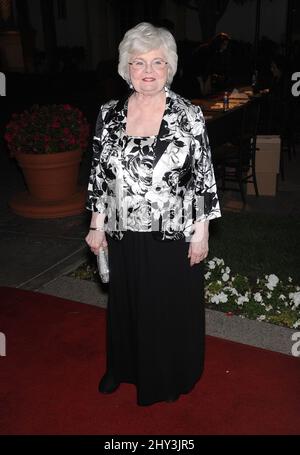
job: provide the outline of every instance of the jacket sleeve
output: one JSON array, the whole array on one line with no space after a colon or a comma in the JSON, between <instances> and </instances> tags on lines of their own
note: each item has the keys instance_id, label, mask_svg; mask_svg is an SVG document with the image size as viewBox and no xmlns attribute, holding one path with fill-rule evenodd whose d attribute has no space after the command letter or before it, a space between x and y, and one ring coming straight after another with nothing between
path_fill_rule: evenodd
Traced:
<instances>
[{"instance_id":1,"label":"jacket sleeve","mask_svg":"<svg viewBox=\"0 0 300 455\"><path fill-rule=\"evenodd\" d=\"M102 108L101 108L96 122L95 133L92 143L93 150L93 154L91 168L88 185L87 194L86 209L90 210L94 212L105 213L107 206L107 184L103 170L100 161L100 156L102 148L101 139L101 135L103 127Z\"/></svg>"},{"instance_id":2,"label":"jacket sleeve","mask_svg":"<svg viewBox=\"0 0 300 455\"><path fill-rule=\"evenodd\" d=\"M220 217L221 215L213 166L211 156L211 152L204 118L201 109L198 105L196 108L196 115L193 124L194 150L192 174L193 205L194 221L198 222L201 221L209 220Z\"/></svg>"}]
</instances>

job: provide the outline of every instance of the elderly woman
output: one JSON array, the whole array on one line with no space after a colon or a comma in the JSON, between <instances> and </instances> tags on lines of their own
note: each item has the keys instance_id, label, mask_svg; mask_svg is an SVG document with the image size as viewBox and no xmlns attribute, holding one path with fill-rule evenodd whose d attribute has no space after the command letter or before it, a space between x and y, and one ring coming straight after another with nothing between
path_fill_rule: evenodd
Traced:
<instances>
[{"instance_id":1,"label":"elderly woman","mask_svg":"<svg viewBox=\"0 0 300 455\"><path fill-rule=\"evenodd\" d=\"M110 275L109 297L107 311L107 358L106 371L99 384L99 392L113 393L122 382L135 384L137 389L137 405L148 405L160 401L175 401L180 395L189 392L201 376L204 364L204 332L203 261L208 253L209 220L221 216L207 135L201 109L173 92L169 88L177 67L176 43L170 31L142 22L127 32L119 46L119 73L129 84L131 92L124 100L113 100L101 106L96 125L93 160L88 189L87 209L92 211L90 230L85 239L92 252L98 255L99 249L108 247Z\"/></svg>"}]
</instances>

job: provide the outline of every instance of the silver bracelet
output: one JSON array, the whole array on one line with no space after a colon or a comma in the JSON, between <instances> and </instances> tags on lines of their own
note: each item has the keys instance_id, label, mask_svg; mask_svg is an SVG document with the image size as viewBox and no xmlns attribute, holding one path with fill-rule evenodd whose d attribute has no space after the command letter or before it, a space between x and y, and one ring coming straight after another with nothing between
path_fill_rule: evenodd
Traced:
<instances>
[{"instance_id":1,"label":"silver bracelet","mask_svg":"<svg viewBox=\"0 0 300 455\"><path fill-rule=\"evenodd\" d=\"M90 227L89 230L102 231L104 231L103 227L99 227L95 228L96 227Z\"/></svg>"}]
</instances>

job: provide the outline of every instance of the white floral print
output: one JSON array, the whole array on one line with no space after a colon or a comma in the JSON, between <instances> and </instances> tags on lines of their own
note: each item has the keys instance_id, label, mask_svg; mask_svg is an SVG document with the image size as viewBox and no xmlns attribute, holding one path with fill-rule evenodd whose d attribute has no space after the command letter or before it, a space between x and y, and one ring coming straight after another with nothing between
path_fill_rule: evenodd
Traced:
<instances>
[{"instance_id":1,"label":"white floral print","mask_svg":"<svg viewBox=\"0 0 300 455\"><path fill-rule=\"evenodd\" d=\"M148 213L145 207L145 200L151 204L151 229L156 239L163 240L174 240L189 237L193 232L193 222L210 220L221 216L209 144L202 112L199 106L195 106L189 101L166 88L166 107L158 136L153 137L153 156L149 151L149 144L142 144L140 140L125 136L128 99L118 101L112 100L101 107L96 124L95 134L93 142L93 158L88 187L87 209L106 214L105 229L113 238L122 239L125 229L144 230L150 225L145 221ZM129 202L135 215L129 220L123 220L128 212L125 207ZM127 147L129 139L131 151Z\"/></svg>"}]
</instances>

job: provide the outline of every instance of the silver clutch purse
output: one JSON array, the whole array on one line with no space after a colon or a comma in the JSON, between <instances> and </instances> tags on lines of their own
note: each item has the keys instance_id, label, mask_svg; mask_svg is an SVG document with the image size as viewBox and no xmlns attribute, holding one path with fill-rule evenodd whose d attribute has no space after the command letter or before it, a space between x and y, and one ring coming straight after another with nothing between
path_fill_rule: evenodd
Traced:
<instances>
[{"instance_id":1,"label":"silver clutch purse","mask_svg":"<svg viewBox=\"0 0 300 455\"><path fill-rule=\"evenodd\" d=\"M102 282L104 283L108 283L109 281L109 272L108 253L108 248L104 248L106 249L100 249L97 258L97 262L99 274Z\"/></svg>"}]
</instances>

